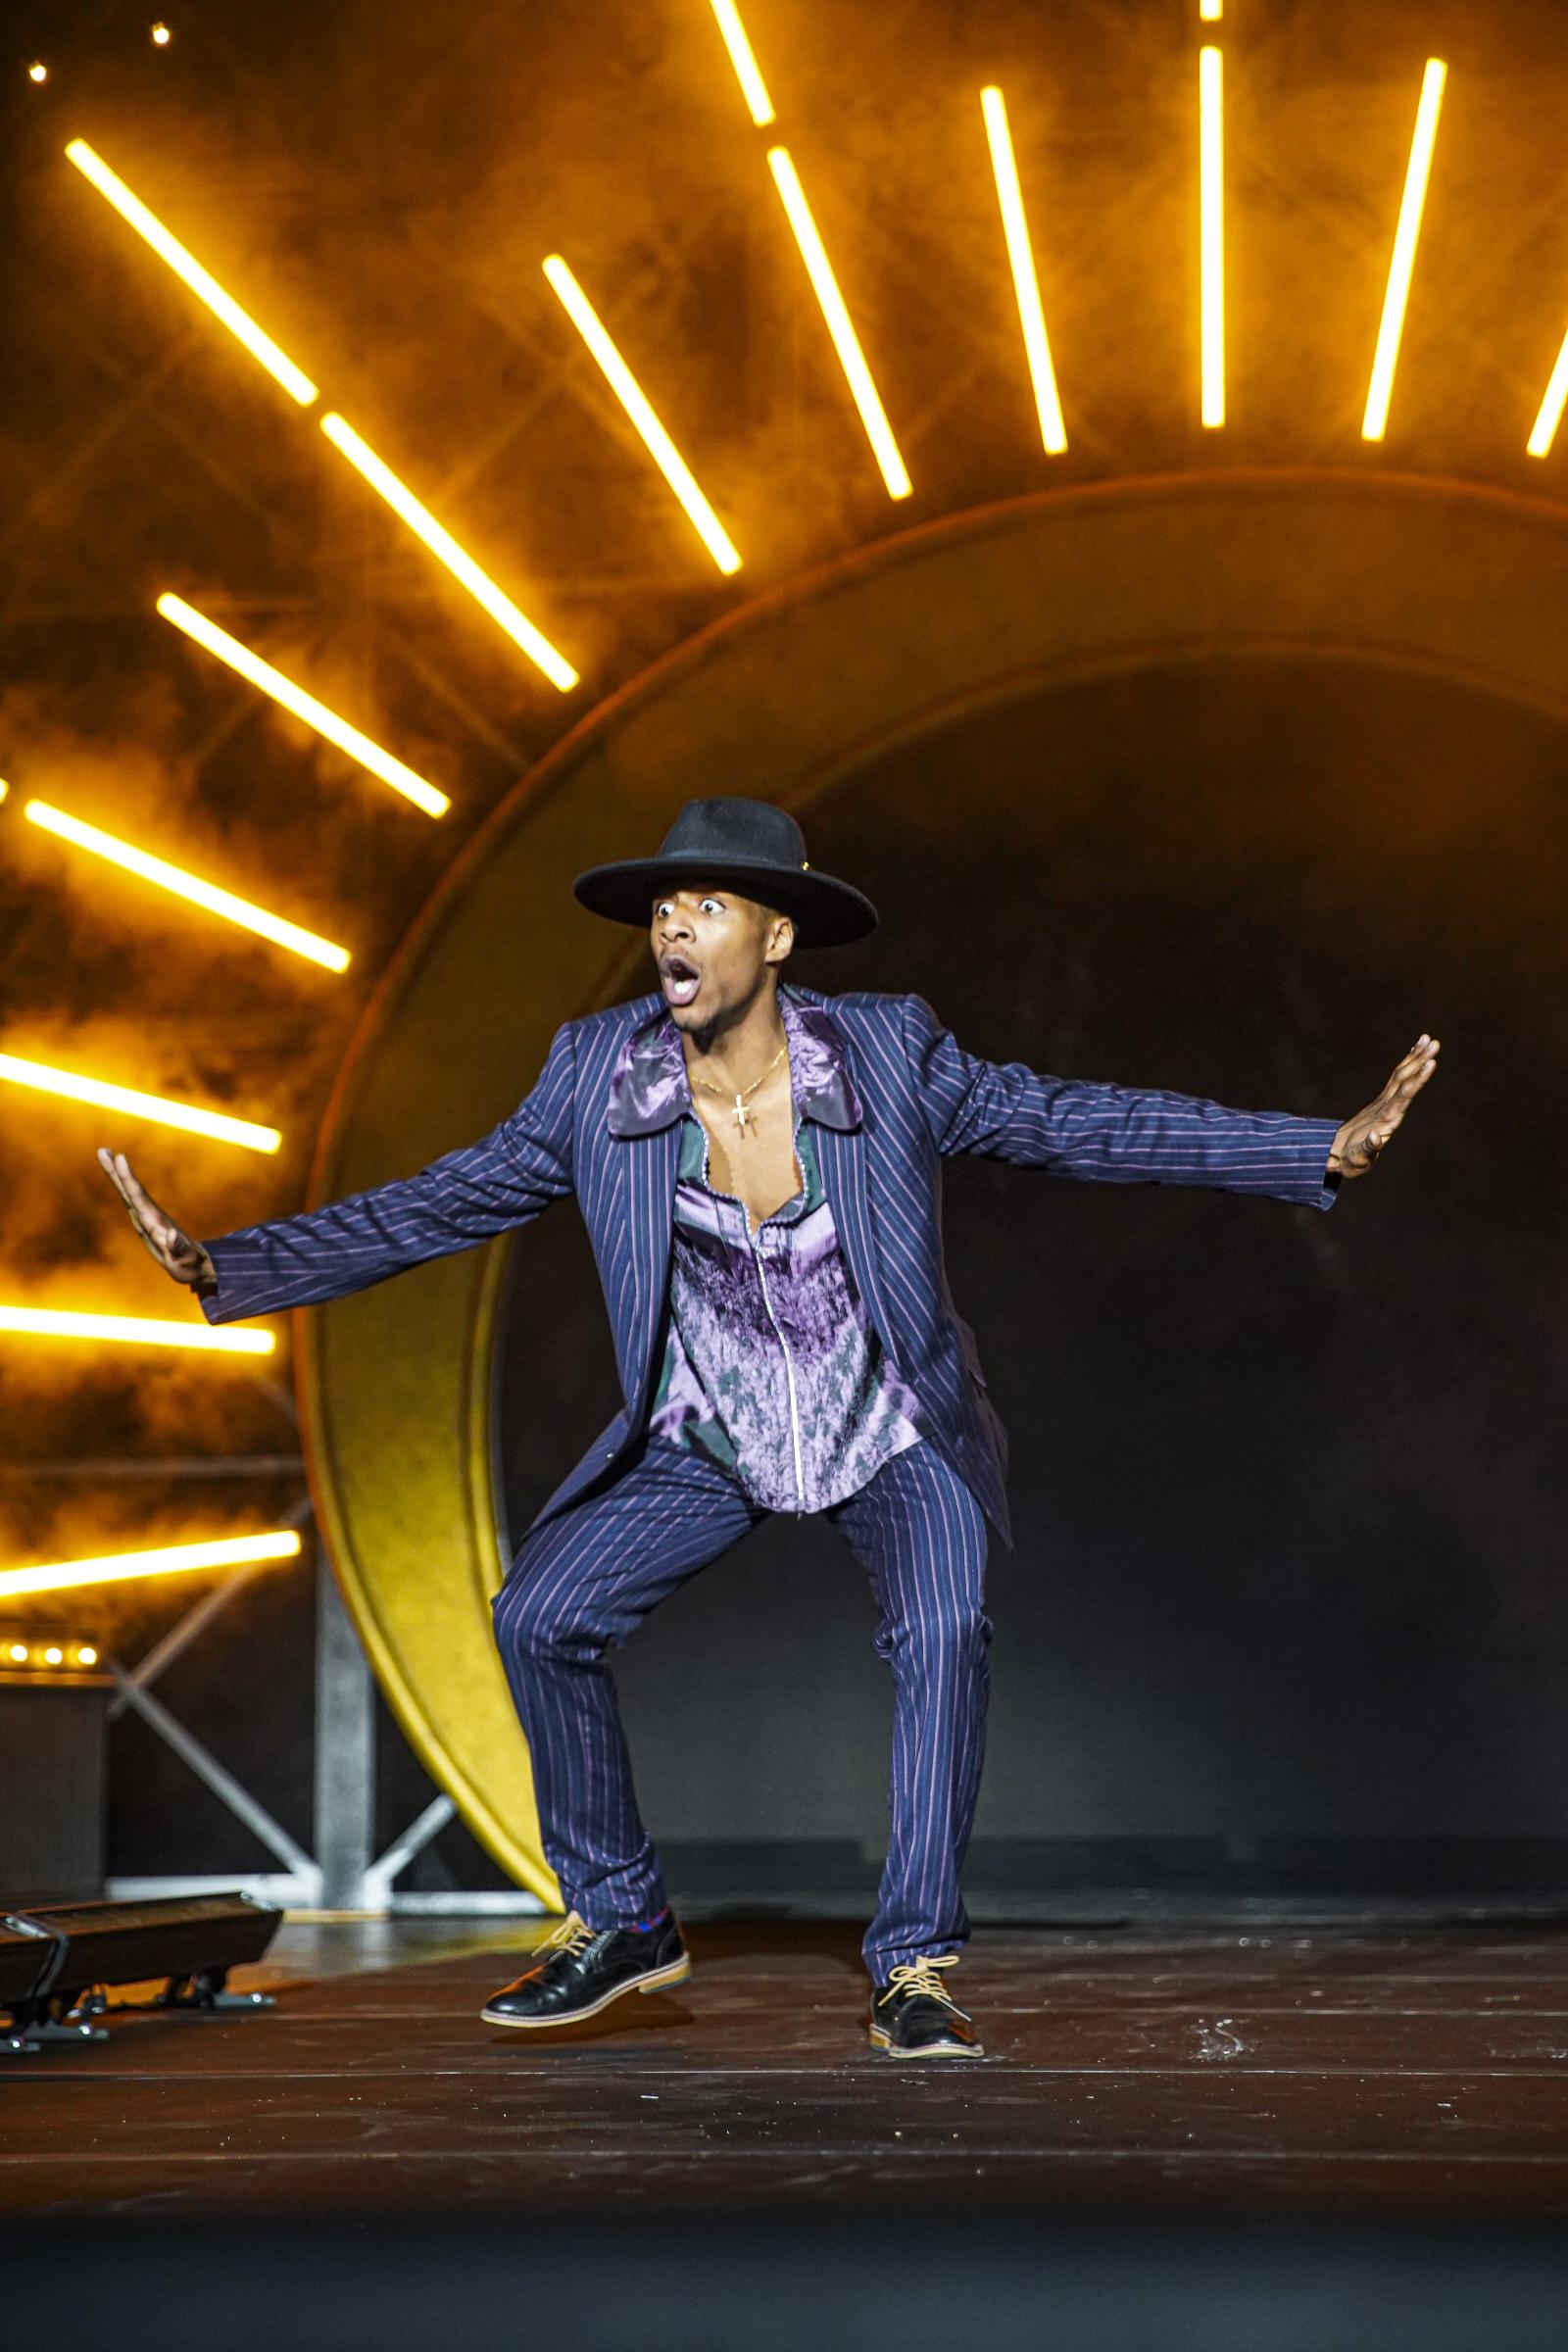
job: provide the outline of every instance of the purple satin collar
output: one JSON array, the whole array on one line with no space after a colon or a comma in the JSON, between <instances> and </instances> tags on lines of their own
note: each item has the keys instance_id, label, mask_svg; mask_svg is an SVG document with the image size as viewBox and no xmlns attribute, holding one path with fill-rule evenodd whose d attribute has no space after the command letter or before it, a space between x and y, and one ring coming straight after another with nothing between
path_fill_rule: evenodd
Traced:
<instances>
[{"instance_id":1,"label":"purple satin collar","mask_svg":"<svg viewBox=\"0 0 1568 2352\"><path fill-rule=\"evenodd\" d=\"M661 1010L625 1042L612 1075L607 1121L610 1134L622 1138L646 1136L667 1126L691 1110L691 1097L679 1033L666 1011ZM826 1010L797 1001L788 989L780 989L779 1005L788 1043L794 1103L798 1114L846 1132L860 1126L862 1106L847 1067L847 1052L842 1034Z\"/></svg>"}]
</instances>

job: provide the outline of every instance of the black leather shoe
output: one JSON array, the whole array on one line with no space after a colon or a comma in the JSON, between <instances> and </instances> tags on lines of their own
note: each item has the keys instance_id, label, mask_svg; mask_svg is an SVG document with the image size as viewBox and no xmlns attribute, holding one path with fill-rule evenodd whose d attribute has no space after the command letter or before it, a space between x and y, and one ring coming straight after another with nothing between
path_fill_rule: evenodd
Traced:
<instances>
[{"instance_id":1,"label":"black leather shoe","mask_svg":"<svg viewBox=\"0 0 1568 2352\"><path fill-rule=\"evenodd\" d=\"M648 1930L612 1929L596 1932L571 1912L537 1949L534 1965L517 1980L492 1996L479 2014L485 2021L505 2027L534 2029L573 2023L593 2016L619 1997L634 1990L646 1993L683 1982L691 1975L691 1965L672 1913Z\"/></svg>"},{"instance_id":2,"label":"black leather shoe","mask_svg":"<svg viewBox=\"0 0 1568 2352\"><path fill-rule=\"evenodd\" d=\"M980 2058L984 2053L970 2019L951 1997L938 1972L957 1965L958 1954L951 1953L892 1969L887 1986L872 1993L869 2035L871 2047L897 2059Z\"/></svg>"}]
</instances>

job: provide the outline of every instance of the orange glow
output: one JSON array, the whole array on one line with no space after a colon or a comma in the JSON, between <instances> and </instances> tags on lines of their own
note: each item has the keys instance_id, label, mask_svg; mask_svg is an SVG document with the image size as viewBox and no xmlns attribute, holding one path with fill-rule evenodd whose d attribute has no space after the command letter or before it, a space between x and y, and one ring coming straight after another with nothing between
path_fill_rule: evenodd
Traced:
<instances>
[{"instance_id":1,"label":"orange glow","mask_svg":"<svg viewBox=\"0 0 1568 2352\"><path fill-rule=\"evenodd\" d=\"M316 385L224 290L83 139L74 139L65 150L68 159L281 386L302 406L310 406L318 396Z\"/></svg>"},{"instance_id":2,"label":"orange glow","mask_svg":"<svg viewBox=\"0 0 1568 2352\"><path fill-rule=\"evenodd\" d=\"M329 413L320 419L322 431L368 482L562 692L567 692L579 682L576 671L338 414Z\"/></svg>"},{"instance_id":3,"label":"orange glow","mask_svg":"<svg viewBox=\"0 0 1568 2352\"><path fill-rule=\"evenodd\" d=\"M774 110L734 0L711 0L712 9L754 122L760 127L774 122Z\"/></svg>"},{"instance_id":4,"label":"orange glow","mask_svg":"<svg viewBox=\"0 0 1568 2352\"><path fill-rule=\"evenodd\" d=\"M787 216L890 496L901 500L913 490L788 149L781 146L769 150L767 159Z\"/></svg>"},{"instance_id":5,"label":"orange glow","mask_svg":"<svg viewBox=\"0 0 1568 2352\"><path fill-rule=\"evenodd\" d=\"M282 1138L277 1130L133 1090L82 1074L0 1053L0 1080L196 1134L269 1153L277 1152Z\"/></svg>"},{"instance_id":6,"label":"orange glow","mask_svg":"<svg viewBox=\"0 0 1568 2352\"><path fill-rule=\"evenodd\" d=\"M1441 60L1428 60L1423 80L1362 429L1363 439L1381 441L1385 434L1446 81L1446 67Z\"/></svg>"},{"instance_id":7,"label":"orange glow","mask_svg":"<svg viewBox=\"0 0 1568 2352\"><path fill-rule=\"evenodd\" d=\"M1550 452L1568 396L1568 334L1564 335L1544 396L1527 443L1528 454L1542 459Z\"/></svg>"},{"instance_id":8,"label":"orange glow","mask_svg":"<svg viewBox=\"0 0 1568 2352\"><path fill-rule=\"evenodd\" d=\"M740 568L741 559L707 499L564 259L553 254L542 264L545 274L719 569L729 575Z\"/></svg>"},{"instance_id":9,"label":"orange glow","mask_svg":"<svg viewBox=\"0 0 1568 2352\"><path fill-rule=\"evenodd\" d=\"M208 651L434 818L447 813L450 799L178 597L167 592L157 598L156 611Z\"/></svg>"},{"instance_id":10,"label":"orange glow","mask_svg":"<svg viewBox=\"0 0 1568 2352\"><path fill-rule=\"evenodd\" d=\"M1033 385L1044 446L1049 454L1060 454L1068 445L1042 309L1038 282L1003 91L994 85L982 90L982 105L1027 358Z\"/></svg>"},{"instance_id":11,"label":"orange glow","mask_svg":"<svg viewBox=\"0 0 1568 2352\"><path fill-rule=\"evenodd\" d=\"M350 964L349 952L233 894L44 803L34 800L24 803L24 815L35 825L160 887L339 974Z\"/></svg>"},{"instance_id":12,"label":"orange glow","mask_svg":"<svg viewBox=\"0 0 1568 2352\"><path fill-rule=\"evenodd\" d=\"M300 1536L295 1531L278 1531L239 1538L0 1571L0 1600L21 1595L157 1575L186 1573L211 1568L243 1565L297 1556L302 1548Z\"/></svg>"},{"instance_id":13,"label":"orange glow","mask_svg":"<svg viewBox=\"0 0 1568 2352\"><path fill-rule=\"evenodd\" d=\"M147 1318L30 1308L0 1303L0 1333L72 1340L92 1340L247 1355L270 1355L276 1346L273 1334L267 1330L214 1328L202 1320L185 1323Z\"/></svg>"}]
</instances>

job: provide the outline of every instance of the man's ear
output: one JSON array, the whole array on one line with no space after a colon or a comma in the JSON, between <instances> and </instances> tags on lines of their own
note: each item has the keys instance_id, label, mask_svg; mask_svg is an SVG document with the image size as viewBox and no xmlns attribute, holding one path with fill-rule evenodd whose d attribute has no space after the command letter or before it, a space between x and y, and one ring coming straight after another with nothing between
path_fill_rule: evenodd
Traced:
<instances>
[{"instance_id":1,"label":"man's ear","mask_svg":"<svg viewBox=\"0 0 1568 2352\"><path fill-rule=\"evenodd\" d=\"M778 914L770 917L764 960L771 964L783 964L794 948L795 931L792 919L788 915Z\"/></svg>"}]
</instances>

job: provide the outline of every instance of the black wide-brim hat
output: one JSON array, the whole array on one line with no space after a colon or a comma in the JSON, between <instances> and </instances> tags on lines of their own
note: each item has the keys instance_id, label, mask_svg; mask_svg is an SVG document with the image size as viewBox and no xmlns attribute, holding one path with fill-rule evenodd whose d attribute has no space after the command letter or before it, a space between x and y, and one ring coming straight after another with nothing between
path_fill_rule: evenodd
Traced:
<instances>
[{"instance_id":1,"label":"black wide-brim hat","mask_svg":"<svg viewBox=\"0 0 1568 2352\"><path fill-rule=\"evenodd\" d=\"M654 902L659 892L705 881L722 884L792 918L798 947L839 946L863 937L876 928L877 913L870 902L850 884L810 867L800 827L788 812L769 804L739 797L719 797L686 803L654 858L608 863L582 872L572 884L576 901L595 913L641 928L649 926Z\"/></svg>"}]
</instances>

